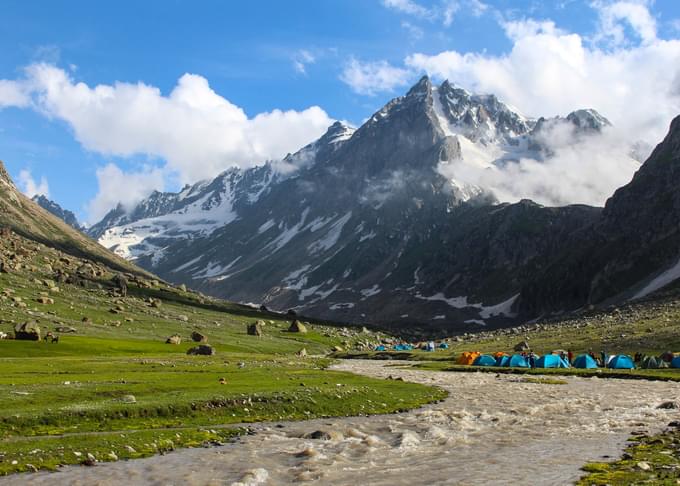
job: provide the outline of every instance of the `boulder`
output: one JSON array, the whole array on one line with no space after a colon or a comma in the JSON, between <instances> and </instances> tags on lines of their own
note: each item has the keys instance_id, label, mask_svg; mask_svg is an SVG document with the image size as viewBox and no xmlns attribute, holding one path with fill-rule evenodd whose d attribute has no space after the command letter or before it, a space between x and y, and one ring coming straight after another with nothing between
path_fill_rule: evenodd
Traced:
<instances>
[{"instance_id":1,"label":"boulder","mask_svg":"<svg viewBox=\"0 0 680 486\"><path fill-rule=\"evenodd\" d=\"M288 330L289 332L300 333L306 333L307 331L306 327L303 323L296 319L291 324Z\"/></svg>"},{"instance_id":2,"label":"boulder","mask_svg":"<svg viewBox=\"0 0 680 486\"><path fill-rule=\"evenodd\" d=\"M514 346L514 351L518 352L529 351L530 349L528 342L524 341L523 341Z\"/></svg>"},{"instance_id":3,"label":"boulder","mask_svg":"<svg viewBox=\"0 0 680 486\"><path fill-rule=\"evenodd\" d=\"M60 326L55 328L55 331L61 333L75 333L78 331L74 328L69 326Z\"/></svg>"},{"instance_id":4,"label":"boulder","mask_svg":"<svg viewBox=\"0 0 680 486\"><path fill-rule=\"evenodd\" d=\"M297 354L297 356L303 358L307 356L308 354L306 348L302 348Z\"/></svg>"},{"instance_id":5,"label":"boulder","mask_svg":"<svg viewBox=\"0 0 680 486\"><path fill-rule=\"evenodd\" d=\"M187 351L187 355L199 355L210 356L215 354L215 350L211 345L202 344L201 345L191 348Z\"/></svg>"},{"instance_id":6,"label":"boulder","mask_svg":"<svg viewBox=\"0 0 680 486\"><path fill-rule=\"evenodd\" d=\"M254 323L249 324L247 327L247 333L248 335L257 336L262 336L263 332L264 322L260 320L259 320Z\"/></svg>"},{"instance_id":7,"label":"boulder","mask_svg":"<svg viewBox=\"0 0 680 486\"><path fill-rule=\"evenodd\" d=\"M41 296L36 299L37 302L44 305L53 304L54 304L54 300L52 298Z\"/></svg>"},{"instance_id":8,"label":"boulder","mask_svg":"<svg viewBox=\"0 0 680 486\"><path fill-rule=\"evenodd\" d=\"M28 321L28 322L17 324L14 329L15 333L15 339L22 340L39 341L41 337L41 330L36 321Z\"/></svg>"},{"instance_id":9,"label":"boulder","mask_svg":"<svg viewBox=\"0 0 680 486\"><path fill-rule=\"evenodd\" d=\"M191 337L192 341L200 343L207 343L208 341L208 337L196 331L195 331L191 333Z\"/></svg>"},{"instance_id":10,"label":"boulder","mask_svg":"<svg viewBox=\"0 0 680 486\"><path fill-rule=\"evenodd\" d=\"M166 340L166 344L170 344L177 345L181 344L181 338L179 335L175 334L176 335L169 336Z\"/></svg>"},{"instance_id":11,"label":"boulder","mask_svg":"<svg viewBox=\"0 0 680 486\"><path fill-rule=\"evenodd\" d=\"M179 290L183 292L187 292L187 288L185 284L180 284L178 287Z\"/></svg>"}]
</instances>

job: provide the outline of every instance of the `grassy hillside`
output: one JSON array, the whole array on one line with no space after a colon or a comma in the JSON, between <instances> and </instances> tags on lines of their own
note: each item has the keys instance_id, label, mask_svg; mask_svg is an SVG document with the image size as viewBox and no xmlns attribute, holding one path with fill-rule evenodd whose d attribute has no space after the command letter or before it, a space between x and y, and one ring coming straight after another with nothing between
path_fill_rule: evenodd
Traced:
<instances>
[{"instance_id":1,"label":"grassy hillside","mask_svg":"<svg viewBox=\"0 0 680 486\"><path fill-rule=\"evenodd\" d=\"M59 249L67 254L100 262L114 269L147 276L150 274L110 252L88 237L68 225L32 201L17 190L6 171L0 160L0 227L9 227L15 232L28 238Z\"/></svg>"},{"instance_id":2,"label":"grassy hillside","mask_svg":"<svg viewBox=\"0 0 680 486\"><path fill-rule=\"evenodd\" d=\"M0 340L0 474L54 468L59 465L140 457L179 447L188 447L226 441L238 431L224 426L257 421L392 412L443 398L441 390L401 382L377 380L325 370L329 361L322 357L332 350L371 346L383 337L379 334L336 327L317 322L305 322L307 333L288 332L290 321L283 316L217 300L165 284L141 272L129 276L127 296L123 296L111 280L118 273L101 262L81 258L1 229L0 254L6 273L0 272L0 332L13 338L16 325L34 321L48 341ZM191 340L192 333L200 333L215 350L214 356L188 356L186 350L199 344ZM247 326L261 320L263 336L247 335ZM181 344L166 344L167 337L179 335ZM54 344L50 337L60 337Z\"/></svg>"}]
</instances>

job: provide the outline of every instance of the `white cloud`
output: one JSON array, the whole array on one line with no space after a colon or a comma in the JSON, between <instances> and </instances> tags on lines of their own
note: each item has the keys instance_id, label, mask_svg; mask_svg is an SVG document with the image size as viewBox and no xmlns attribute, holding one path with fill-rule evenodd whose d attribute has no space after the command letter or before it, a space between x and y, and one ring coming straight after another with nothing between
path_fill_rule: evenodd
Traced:
<instances>
[{"instance_id":1,"label":"white cloud","mask_svg":"<svg viewBox=\"0 0 680 486\"><path fill-rule=\"evenodd\" d=\"M419 40L423 37L424 33L423 29L407 21L402 21L401 25L407 32L411 40Z\"/></svg>"},{"instance_id":2,"label":"white cloud","mask_svg":"<svg viewBox=\"0 0 680 486\"><path fill-rule=\"evenodd\" d=\"M387 7L398 11L407 14L422 17L427 17L431 15L430 10L415 2L411 0L382 0L383 5Z\"/></svg>"},{"instance_id":3,"label":"white cloud","mask_svg":"<svg viewBox=\"0 0 680 486\"><path fill-rule=\"evenodd\" d=\"M304 49L297 52L293 58L293 66L296 72L300 74L307 75L306 69L307 65L312 64L316 62L316 56L309 51Z\"/></svg>"},{"instance_id":4,"label":"white cloud","mask_svg":"<svg viewBox=\"0 0 680 486\"><path fill-rule=\"evenodd\" d=\"M23 85L19 82L8 80L4 80L0 79L0 109L6 107L12 106L19 107L26 107L30 102L30 98L24 91Z\"/></svg>"},{"instance_id":5,"label":"white cloud","mask_svg":"<svg viewBox=\"0 0 680 486\"><path fill-rule=\"evenodd\" d=\"M19 186L22 191L27 197L32 198L37 195L43 195L49 198L49 187L47 179L43 176L41 176L40 181L36 182L30 171L25 169L20 171L18 178Z\"/></svg>"},{"instance_id":6,"label":"white cloud","mask_svg":"<svg viewBox=\"0 0 680 486\"><path fill-rule=\"evenodd\" d=\"M116 165L111 163L96 170L99 190L96 197L87 204L88 219L91 224L97 222L103 218L108 211L120 203L128 210L154 190L163 191L165 182L164 171L159 168L147 167L135 172L125 172Z\"/></svg>"},{"instance_id":7,"label":"white cloud","mask_svg":"<svg viewBox=\"0 0 680 486\"><path fill-rule=\"evenodd\" d=\"M334 120L316 105L301 111L272 110L249 118L243 110L215 92L204 77L192 74L184 74L170 93L164 96L158 88L140 82L135 84L122 82L92 86L73 80L68 72L52 65L41 63L28 66L24 80L0 80L0 106L29 106L48 117L65 121L72 129L76 138L86 149L103 154L126 157L142 154L165 160L163 175L178 179L180 183L190 183L213 177L227 168L235 166L246 168L271 160L276 160L318 138ZM99 197L92 205L96 213L104 202L112 202L105 196Z\"/></svg>"},{"instance_id":8,"label":"white cloud","mask_svg":"<svg viewBox=\"0 0 680 486\"><path fill-rule=\"evenodd\" d=\"M456 14L463 10L474 17L478 17L484 14L490 7L480 0L441 0L440 3L428 8L412 0L381 0L384 6L404 14L430 21L441 21L445 27L449 27L452 23Z\"/></svg>"},{"instance_id":9,"label":"white cloud","mask_svg":"<svg viewBox=\"0 0 680 486\"><path fill-rule=\"evenodd\" d=\"M412 75L408 69L404 69L393 66L384 60L372 62L362 62L352 57L345 66L340 79L351 87L357 93L371 96L382 91L392 91L397 87L402 86L408 83Z\"/></svg>"},{"instance_id":10,"label":"white cloud","mask_svg":"<svg viewBox=\"0 0 680 486\"><path fill-rule=\"evenodd\" d=\"M445 3L443 11L443 22L444 26L450 26L454 19L455 14L457 13L461 6L459 0L450 0Z\"/></svg>"},{"instance_id":11,"label":"white cloud","mask_svg":"<svg viewBox=\"0 0 680 486\"><path fill-rule=\"evenodd\" d=\"M622 1L608 2L597 0L592 3L592 7L599 12L600 30L595 40L607 40L617 47L629 41L624 28L629 27L645 45L657 40L657 30L656 21L648 9L649 2L644 0L636 1Z\"/></svg>"},{"instance_id":12,"label":"white cloud","mask_svg":"<svg viewBox=\"0 0 680 486\"><path fill-rule=\"evenodd\" d=\"M437 78L449 80L477 92L493 93L530 116L549 116L568 113L577 108L594 108L604 115L633 140L641 139L650 143L657 143L665 133L672 118L680 112L680 40L655 40L613 50L587 44L580 35L563 31L548 21L527 20L502 24L513 45L509 53L498 55L445 51L435 55L415 54L408 56L404 63L416 73L424 71Z\"/></svg>"},{"instance_id":13,"label":"white cloud","mask_svg":"<svg viewBox=\"0 0 680 486\"><path fill-rule=\"evenodd\" d=\"M552 123L538 140L552 152L552 156L542 161L527 158L486 169L477 164L463 161L440 165L440 172L447 177L492 191L497 198L504 202L514 202L526 198L547 206L559 206L576 203L602 206L617 188L629 182L633 174L639 167L639 163L629 156L630 141L614 129L605 128L601 135L578 136L574 132L574 126L569 122Z\"/></svg>"}]
</instances>

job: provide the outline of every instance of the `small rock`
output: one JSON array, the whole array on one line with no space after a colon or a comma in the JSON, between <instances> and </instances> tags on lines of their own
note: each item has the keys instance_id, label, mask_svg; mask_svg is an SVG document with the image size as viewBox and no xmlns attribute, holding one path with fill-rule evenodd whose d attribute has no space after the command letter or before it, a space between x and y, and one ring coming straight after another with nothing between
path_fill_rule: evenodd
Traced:
<instances>
[{"instance_id":1,"label":"small rock","mask_svg":"<svg viewBox=\"0 0 680 486\"><path fill-rule=\"evenodd\" d=\"M638 462L637 464L637 468L644 471L648 471L652 469L649 463L642 461L644 462Z\"/></svg>"},{"instance_id":2,"label":"small rock","mask_svg":"<svg viewBox=\"0 0 680 486\"><path fill-rule=\"evenodd\" d=\"M208 339L207 336L204 335L196 331L192 332L191 337L192 341L199 343L207 343Z\"/></svg>"},{"instance_id":3,"label":"small rock","mask_svg":"<svg viewBox=\"0 0 680 486\"><path fill-rule=\"evenodd\" d=\"M199 346L191 348L187 351L187 355L199 355L210 356L215 354L214 347L204 344L199 345Z\"/></svg>"},{"instance_id":4,"label":"small rock","mask_svg":"<svg viewBox=\"0 0 680 486\"><path fill-rule=\"evenodd\" d=\"M133 395L124 395L120 400L125 403L136 403L136 397Z\"/></svg>"}]
</instances>

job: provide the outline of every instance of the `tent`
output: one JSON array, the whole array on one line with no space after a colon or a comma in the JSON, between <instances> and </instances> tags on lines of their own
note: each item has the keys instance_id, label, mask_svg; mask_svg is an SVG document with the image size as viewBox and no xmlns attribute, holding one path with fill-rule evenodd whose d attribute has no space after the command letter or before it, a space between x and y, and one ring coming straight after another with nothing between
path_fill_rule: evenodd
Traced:
<instances>
[{"instance_id":1,"label":"tent","mask_svg":"<svg viewBox=\"0 0 680 486\"><path fill-rule=\"evenodd\" d=\"M497 352L492 355L496 358L498 358L503 356L507 356L507 353L501 352Z\"/></svg>"},{"instance_id":2,"label":"tent","mask_svg":"<svg viewBox=\"0 0 680 486\"><path fill-rule=\"evenodd\" d=\"M510 366L509 364L510 360L510 356L505 355L501 355L496 358L496 366L502 367L506 367Z\"/></svg>"},{"instance_id":3,"label":"tent","mask_svg":"<svg viewBox=\"0 0 680 486\"><path fill-rule=\"evenodd\" d=\"M480 353L476 352L463 352L458 358L456 362L457 364L466 365L472 365L476 359L476 358L480 356Z\"/></svg>"},{"instance_id":4,"label":"tent","mask_svg":"<svg viewBox=\"0 0 680 486\"><path fill-rule=\"evenodd\" d=\"M607 367L613 369L634 369L635 366L631 357L626 355L617 355L608 361Z\"/></svg>"},{"instance_id":5,"label":"tent","mask_svg":"<svg viewBox=\"0 0 680 486\"><path fill-rule=\"evenodd\" d=\"M449 347L450 346L446 343L441 343L439 346L440 349L448 349Z\"/></svg>"},{"instance_id":6,"label":"tent","mask_svg":"<svg viewBox=\"0 0 680 486\"><path fill-rule=\"evenodd\" d=\"M393 346L393 348L396 351L408 351L413 350L413 346L409 344L400 344Z\"/></svg>"},{"instance_id":7,"label":"tent","mask_svg":"<svg viewBox=\"0 0 680 486\"><path fill-rule=\"evenodd\" d=\"M575 368L588 369L593 369L598 367L596 362L590 355L586 354L582 354L577 357L574 361L573 365Z\"/></svg>"},{"instance_id":8,"label":"tent","mask_svg":"<svg viewBox=\"0 0 680 486\"><path fill-rule=\"evenodd\" d=\"M496 364L496 360L493 356L489 355L481 355L477 357L473 363L474 366L495 366Z\"/></svg>"},{"instance_id":9,"label":"tent","mask_svg":"<svg viewBox=\"0 0 680 486\"><path fill-rule=\"evenodd\" d=\"M386 351L386 347L383 345L377 345L374 350L377 351Z\"/></svg>"},{"instance_id":10,"label":"tent","mask_svg":"<svg viewBox=\"0 0 680 486\"><path fill-rule=\"evenodd\" d=\"M528 368L529 366L528 360L523 356L519 354L515 354L509 358L509 361L507 366L512 367Z\"/></svg>"},{"instance_id":11,"label":"tent","mask_svg":"<svg viewBox=\"0 0 680 486\"><path fill-rule=\"evenodd\" d=\"M557 355L552 354L548 354L539 358L536 362L536 368L569 368L570 366L568 362Z\"/></svg>"},{"instance_id":12,"label":"tent","mask_svg":"<svg viewBox=\"0 0 680 486\"><path fill-rule=\"evenodd\" d=\"M665 363L662 359L654 357L655 356L647 356L642 360L641 364L641 368L646 369L657 369L661 367L661 363Z\"/></svg>"},{"instance_id":13,"label":"tent","mask_svg":"<svg viewBox=\"0 0 680 486\"><path fill-rule=\"evenodd\" d=\"M671 366L674 368L680 368L680 356L676 357L675 356L671 362Z\"/></svg>"}]
</instances>

